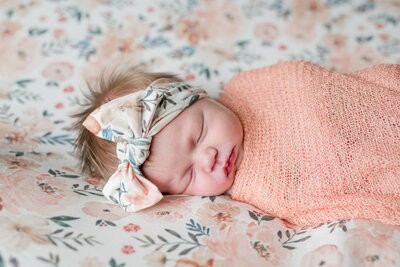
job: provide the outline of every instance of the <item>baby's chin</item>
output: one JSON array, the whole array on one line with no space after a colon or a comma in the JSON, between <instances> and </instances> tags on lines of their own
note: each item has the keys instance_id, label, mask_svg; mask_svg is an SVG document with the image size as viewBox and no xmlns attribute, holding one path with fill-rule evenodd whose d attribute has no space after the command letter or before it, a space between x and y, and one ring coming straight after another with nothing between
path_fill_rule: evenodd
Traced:
<instances>
[{"instance_id":1,"label":"baby's chin","mask_svg":"<svg viewBox=\"0 0 400 267\"><path fill-rule=\"evenodd\" d=\"M186 193L187 195L198 196L216 196L220 195L227 194L227 192L232 192L229 190L231 190L233 183L233 181L230 181L230 183L220 184L216 184L213 189L214 190L210 190L209 188L201 190L200 189L190 192ZM216 190L214 189L218 188L221 190Z\"/></svg>"}]
</instances>

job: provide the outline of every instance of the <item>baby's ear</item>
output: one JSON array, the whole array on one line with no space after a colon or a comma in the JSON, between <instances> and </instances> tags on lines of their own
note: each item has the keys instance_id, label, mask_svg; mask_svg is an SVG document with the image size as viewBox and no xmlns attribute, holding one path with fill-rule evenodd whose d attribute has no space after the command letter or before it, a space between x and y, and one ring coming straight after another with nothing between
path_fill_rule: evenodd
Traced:
<instances>
[{"instance_id":1,"label":"baby's ear","mask_svg":"<svg viewBox=\"0 0 400 267\"><path fill-rule=\"evenodd\" d=\"M84 127L94 134L97 135L97 133L101 130L101 126L100 125L95 118L89 115L82 124Z\"/></svg>"}]
</instances>

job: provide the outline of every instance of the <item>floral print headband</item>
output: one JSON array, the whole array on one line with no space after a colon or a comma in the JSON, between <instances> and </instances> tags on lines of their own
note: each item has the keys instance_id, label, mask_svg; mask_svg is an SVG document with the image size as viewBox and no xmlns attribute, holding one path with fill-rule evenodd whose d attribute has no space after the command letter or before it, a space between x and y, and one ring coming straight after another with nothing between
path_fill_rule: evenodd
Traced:
<instances>
[{"instance_id":1,"label":"floral print headband","mask_svg":"<svg viewBox=\"0 0 400 267\"><path fill-rule=\"evenodd\" d=\"M170 79L162 78L153 82L145 89L115 99L102 105L90 114L83 122L83 126L100 138L117 143L116 152L119 162L116 172L109 178L102 191L105 197L119 205L128 212L134 212L152 206L162 199L162 195L158 188L144 176L140 168L150 153L151 138L184 110L199 99L209 97L204 89L196 89L184 83L169 83Z\"/></svg>"}]
</instances>

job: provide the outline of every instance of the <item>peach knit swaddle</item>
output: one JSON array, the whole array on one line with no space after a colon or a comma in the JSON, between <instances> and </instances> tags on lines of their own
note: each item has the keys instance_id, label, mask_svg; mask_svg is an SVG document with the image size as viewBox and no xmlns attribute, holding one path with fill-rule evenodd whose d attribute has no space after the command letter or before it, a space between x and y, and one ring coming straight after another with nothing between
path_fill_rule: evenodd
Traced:
<instances>
[{"instance_id":1,"label":"peach knit swaddle","mask_svg":"<svg viewBox=\"0 0 400 267\"><path fill-rule=\"evenodd\" d=\"M300 61L291 61L260 69L244 72L234 77L227 85L220 101L238 115L244 127L244 155L242 163L236 174L232 195L234 199L252 204L270 214L299 225L310 225L338 219L361 218L376 219L388 224L400 224L400 65L379 65L372 68L345 75L330 71L313 64Z\"/></svg>"}]
</instances>

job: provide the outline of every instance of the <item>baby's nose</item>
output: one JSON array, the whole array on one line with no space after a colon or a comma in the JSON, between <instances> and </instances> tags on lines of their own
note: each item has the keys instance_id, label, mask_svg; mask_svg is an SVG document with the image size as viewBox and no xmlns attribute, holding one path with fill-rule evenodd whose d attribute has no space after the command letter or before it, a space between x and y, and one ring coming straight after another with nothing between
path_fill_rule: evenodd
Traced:
<instances>
[{"instance_id":1,"label":"baby's nose","mask_svg":"<svg viewBox=\"0 0 400 267\"><path fill-rule=\"evenodd\" d=\"M205 171L209 172L213 171L216 161L216 159L218 152L215 148L211 147L209 147L204 150L204 153L202 153L202 157L200 159L201 164L202 162L202 167Z\"/></svg>"}]
</instances>

